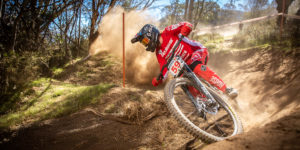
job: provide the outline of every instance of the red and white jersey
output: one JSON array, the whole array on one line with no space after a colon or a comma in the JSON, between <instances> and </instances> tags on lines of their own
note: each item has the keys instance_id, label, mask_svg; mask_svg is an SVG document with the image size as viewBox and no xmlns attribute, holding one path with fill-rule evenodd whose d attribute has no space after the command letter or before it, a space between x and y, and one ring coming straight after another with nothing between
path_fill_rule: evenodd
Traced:
<instances>
[{"instance_id":1,"label":"red and white jersey","mask_svg":"<svg viewBox=\"0 0 300 150\"><path fill-rule=\"evenodd\" d=\"M160 34L163 40L162 44L156 50L156 54L158 61L160 65L160 71L167 62L168 58L172 56L171 51L179 39L181 30L181 28L190 23L184 22L177 24L166 27L164 31ZM176 50L175 55L180 55L183 60L189 65L193 62L197 60L201 61L204 55L208 57L208 53L206 47L205 47L201 44L195 41L191 40L186 37L184 37L184 38L179 45ZM163 73L164 79L167 75L167 68L163 69Z\"/></svg>"}]
</instances>

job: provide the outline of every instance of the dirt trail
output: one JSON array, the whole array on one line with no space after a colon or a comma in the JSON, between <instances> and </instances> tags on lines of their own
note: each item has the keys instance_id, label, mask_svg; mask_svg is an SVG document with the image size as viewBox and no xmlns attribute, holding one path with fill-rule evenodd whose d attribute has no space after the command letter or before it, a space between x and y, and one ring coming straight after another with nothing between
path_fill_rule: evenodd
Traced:
<instances>
[{"instance_id":1,"label":"dirt trail","mask_svg":"<svg viewBox=\"0 0 300 150\"><path fill-rule=\"evenodd\" d=\"M227 140L206 146L205 149L214 149L222 147L222 149L299 149L300 135L300 121L299 123L300 113L299 109L300 107L300 64L299 60L300 56L300 51L284 53L281 51L268 47L262 50L254 49L246 51L227 53L218 53L213 57L213 64L210 64L219 72L220 72L226 82L239 89L240 94L237 100L239 106L235 106L244 124L246 133Z\"/></svg>"},{"instance_id":2,"label":"dirt trail","mask_svg":"<svg viewBox=\"0 0 300 150\"><path fill-rule=\"evenodd\" d=\"M240 93L237 101L239 105L240 113L239 113L243 120L246 131L251 129L253 127L261 127L270 122L278 119L286 115L299 106L300 102L300 97L299 93L300 87L300 75L299 53L287 53L285 54L278 50L266 48L262 50L254 49L246 51L227 53L218 53L213 59L218 60L217 64L211 64L223 77L226 83L234 87L238 88ZM221 64L223 66L217 66Z\"/></svg>"},{"instance_id":3,"label":"dirt trail","mask_svg":"<svg viewBox=\"0 0 300 150\"><path fill-rule=\"evenodd\" d=\"M170 115L165 106L163 100L162 87L156 88L147 85L143 87L137 87L130 84L124 89L119 86L114 88L102 98L98 105L89 107L77 113L57 119L44 121L18 131L6 133L0 137L12 137L11 140L0 145L0 149L202 149L299 149L300 133L300 110L300 69L300 55L298 49L298 53L284 53L274 50L267 49L263 50L254 48L250 50L231 52L221 52L211 55L208 65L212 67L226 82L239 90L240 94L237 100L239 105L233 105L238 111L245 127L246 133L215 144L206 145L195 139L184 130ZM89 80L82 80L71 75L75 70L70 69L66 76L61 77L61 81L85 84L96 84L99 82L113 82L120 86L121 77L120 75L121 69L115 68L116 73L107 76L97 61L105 59L103 55L98 55L82 65L83 67L90 66L94 73L89 75L93 77Z\"/></svg>"},{"instance_id":4,"label":"dirt trail","mask_svg":"<svg viewBox=\"0 0 300 150\"><path fill-rule=\"evenodd\" d=\"M300 111L298 110L273 122L272 122L261 128L257 127L251 129L250 131L232 138L216 143L209 145L204 148L206 150L214 150L222 148L223 149L235 149L242 150L246 149L261 150L259 149L267 150L271 149L272 150L293 150L300 149L299 141L300 137Z\"/></svg>"}]
</instances>

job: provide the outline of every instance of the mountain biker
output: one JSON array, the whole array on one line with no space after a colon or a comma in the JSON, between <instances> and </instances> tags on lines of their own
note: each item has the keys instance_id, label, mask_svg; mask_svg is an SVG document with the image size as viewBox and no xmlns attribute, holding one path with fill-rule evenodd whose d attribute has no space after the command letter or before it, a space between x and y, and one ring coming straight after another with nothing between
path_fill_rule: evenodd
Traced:
<instances>
[{"instance_id":1,"label":"mountain biker","mask_svg":"<svg viewBox=\"0 0 300 150\"><path fill-rule=\"evenodd\" d=\"M162 67L166 64L168 59L171 55L171 51L182 34L184 37L182 41L177 48L175 52L176 55L180 55L185 62L187 63L194 73L207 81L212 85L216 87L230 97L235 98L238 94L236 89L227 87L221 78L213 71L207 66L209 55L206 47L199 43L195 41L188 39L187 37L190 33L192 29L192 24L185 22L181 22L181 23L169 26L164 29L161 33L154 25L148 24L144 25L131 41L133 43L138 41L145 46L147 51L153 52L155 51L158 61L160 65L160 69L163 74L163 80L157 80L155 76L152 81L153 86L157 86L163 82L166 79L168 71L166 67L162 72ZM193 88L188 88L195 97L198 92Z\"/></svg>"}]
</instances>

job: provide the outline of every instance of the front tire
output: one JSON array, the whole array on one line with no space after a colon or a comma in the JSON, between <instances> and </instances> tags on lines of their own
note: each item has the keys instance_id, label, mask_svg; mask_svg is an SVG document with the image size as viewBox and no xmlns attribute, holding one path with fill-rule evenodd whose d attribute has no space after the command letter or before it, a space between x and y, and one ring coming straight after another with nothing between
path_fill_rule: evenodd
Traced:
<instances>
[{"instance_id":1,"label":"front tire","mask_svg":"<svg viewBox=\"0 0 300 150\"><path fill-rule=\"evenodd\" d=\"M184 92L180 90L181 89L176 87L187 86L195 86L191 81L186 78L179 77L181 78L176 78L167 83L164 90L165 100L168 108L171 113L176 119L188 132L204 141L204 142L209 143L224 140L224 139L235 135L243 132L242 124L239 118L232 108L226 101L224 97L221 96L216 92L212 89L206 86L207 89L219 104L220 108L219 112L216 115L206 114L210 117L215 118L219 118L215 120L206 119L202 118L201 117L195 107L191 102ZM217 116L221 115L221 117Z\"/></svg>"}]
</instances>

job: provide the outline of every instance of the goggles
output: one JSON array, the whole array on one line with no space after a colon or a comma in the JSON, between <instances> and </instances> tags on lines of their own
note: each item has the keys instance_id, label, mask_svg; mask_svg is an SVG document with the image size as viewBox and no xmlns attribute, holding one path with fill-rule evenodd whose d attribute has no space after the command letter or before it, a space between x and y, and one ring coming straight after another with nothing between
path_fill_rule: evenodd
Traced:
<instances>
[{"instance_id":1,"label":"goggles","mask_svg":"<svg viewBox=\"0 0 300 150\"><path fill-rule=\"evenodd\" d=\"M149 44L150 40L148 37L144 37L141 41L141 43L145 46L147 46Z\"/></svg>"}]
</instances>

